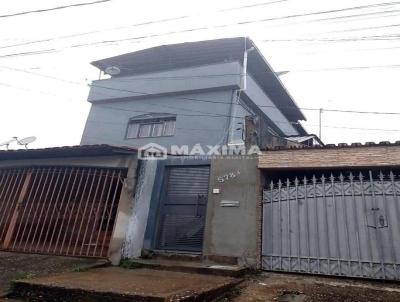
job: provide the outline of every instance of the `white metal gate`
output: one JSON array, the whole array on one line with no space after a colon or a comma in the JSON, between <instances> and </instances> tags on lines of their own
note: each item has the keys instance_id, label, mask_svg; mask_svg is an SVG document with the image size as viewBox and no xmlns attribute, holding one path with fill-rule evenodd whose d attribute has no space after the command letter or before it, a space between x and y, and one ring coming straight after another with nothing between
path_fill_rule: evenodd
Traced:
<instances>
[{"instance_id":1,"label":"white metal gate","mask_svg":"<svg viewBox=\"0 0 400 302\"><path fill-rule=\"evenodd\" d=\"M391 171L387 173L367 171L359 174L342 174L290 180L288 179L270 183L264 191L263 204L263 231L262 264L264 270L294 272L394 280L400 280L400 179Z\"/></svg>"}]
</instances>

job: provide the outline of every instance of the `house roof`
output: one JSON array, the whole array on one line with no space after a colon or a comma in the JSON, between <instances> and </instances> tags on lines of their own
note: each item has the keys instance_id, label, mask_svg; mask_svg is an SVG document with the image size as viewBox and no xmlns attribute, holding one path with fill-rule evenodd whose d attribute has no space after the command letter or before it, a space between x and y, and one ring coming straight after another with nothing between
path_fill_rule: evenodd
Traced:
<instances>
[{"instance_id":1,"label":"house roof","mask_svg":"<svg viewBox=\"0 0 400 302\"><path fill-rule=\"evenodd\" d=\"M323 146L324 144L319 138L318 136L314 134L309 134L311 135L301 136L288 136L285 138L293 142L302 143L310 139L315 139L318 143L319 144Z\"/></svg>"},{"instance_id":2,"label":"house roof","mask_svg":"<svg viewBox=\"0 0 400 302\"><path fill-rule=\"evenodd\" d=\"M100 60L90 63L104 72L109 67L118 67L121 72L114 77L148 73L158 71L196 66L226 62L237 61L242 62L245 48L250 49L254 47L255 51L248 52L248 71L263 89L275 104L288 119L290 121L307 120L276 74L251 39L242 37L231 38L193 42L159 46ZM299 132L306 134L305 130L299 125Z\"/></svg>"},{"instance_id":3,"label":"house roof","mask_svg":"<svg viewBox=\"0 0 400 302\"><path fill-rule=\"evenodd\" d=\"M15 160L28 159L47 158L74 157L99 156L115 155L116 154L137 153L137 149L130 147L117 146L109 145L78 145L74 146L68 146L47 148L35 149L2 150L0 150L0 161L5 160Z\"/></svg>"}]
</instances>

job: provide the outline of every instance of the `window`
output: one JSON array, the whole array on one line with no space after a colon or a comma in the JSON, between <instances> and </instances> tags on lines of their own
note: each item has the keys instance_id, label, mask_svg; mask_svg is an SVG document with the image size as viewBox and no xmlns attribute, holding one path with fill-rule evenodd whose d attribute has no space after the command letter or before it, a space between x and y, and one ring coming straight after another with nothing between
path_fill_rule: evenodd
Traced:
<instances>
[{"instance_id":1,"label":"window","mask_svg":"<svg viewBox=\"0 0 400 302\"><path fill-rule=\"evenodd\" d=\"M176 117L169 117L149 118L145 118L134 118L130 120L127 129L126 138L130 139L135 138L158 137L166 136L170 136L174 135L175 127Z\"/></svg>"}]
</instances>

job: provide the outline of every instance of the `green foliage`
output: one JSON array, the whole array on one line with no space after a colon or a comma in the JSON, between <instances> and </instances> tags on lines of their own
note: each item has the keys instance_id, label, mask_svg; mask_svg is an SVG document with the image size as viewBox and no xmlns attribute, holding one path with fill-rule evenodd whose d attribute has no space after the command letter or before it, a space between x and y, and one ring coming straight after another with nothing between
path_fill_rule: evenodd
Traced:
<instances>
[{"instance_id":1,"label":"green foliage","mask_svg":"<svg viewBox=\"0 0 400 302\"><path fill-rule=\"evenodd\" d=\"M143 264L136 262L135 261L130 259L125 258L123 259L122 259L120 263L120 267L127 269L136 269L143 268Z\"/></svg>"}]
</instances>

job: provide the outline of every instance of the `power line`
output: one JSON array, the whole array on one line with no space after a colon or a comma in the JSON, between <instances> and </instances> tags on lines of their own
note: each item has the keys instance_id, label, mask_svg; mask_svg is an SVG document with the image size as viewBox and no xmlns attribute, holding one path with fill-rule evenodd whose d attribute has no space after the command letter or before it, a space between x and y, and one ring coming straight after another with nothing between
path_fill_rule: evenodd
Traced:
<instances>
[{"instance_id":1,"label":"power line","mask_svg":"<svg viewBox=\"0 0 400 302\"><path fill-rule=\"evenodd\" d=\"M19 72L27 73L33 75L51 79L76 85L81 85L88 86L85 83L67 80L56 77L17 68L5 66L0 65L0 68L3 68ZM390 112L368 111L353 110L331 109L327 109L323 108L324 111L330 112L349 113L365 114L388 115L400 115L400 112ZM263 105L257 105L258 107L265 108L288 109L298 109L312 111L318 111L321 109L319 108L300 107L294 106L285 106ZM95 87L115 91L127 92L132 93L144 95L154 95L151 93L131 90L102 86L100 85L90 84L89 87ZM206 100L197 98L181 97L174 97L174 99L180 100L201 102L210 103L225 104L230 105L230 103L225 101L210 100ZM109 97L110 95L105 94ZM400 67L400 65L397 66Z\"/></svg>"},{"instance_id":2,"label":"power line","mask_svg":"<svg viewBox=\"0 0 400 302\"><path fill-rule=\"evenodd\" d=\"M385 6L390 5L400 4L400 1L382 3L339 9L315 12L300 14L296 14L278 17L274 17L255 20L251 20L211 26L205 26L167 32L155 34L140 36L110 40L97 41L95 42L77 44L57 49L55 50L63 50L65 49L82 47L121 42L127 41L140 40L157 37L170 35L180 33L192 32L196 31L213 29L217 28L221 28L238 25L243 25L256 23L289 19L303 17L318 15L329 14L346 11L355 10ZM0 47L1 48L5 48L10 47L50 41L58 38L50 38L41 40L22 43ZM147 24L152 24L159 21L148 21L150 22L141 23L134 25L128 27L141 26ZM181 16L176 18L166 19L165 20L188 18L190 16ZM19 53L14 54L9 54L16 57ZM51 51L55 49L49 49L45 51ZM102 32L102 30L94 32ZM72 37L73 35L67 36Z\"/></svg>"},{"instance_id":3,"label":"power line","mask_svg":"<svg viewBox=\"0 0 400 302\"><path fill-rule=\"evenodd\" d=\"M103 3L113 1L111 0L100 0L98 1L82 3L79 3L61 6L51 8L41 9L36 10L19 12L10 14L0 15L0 18L3 18L14 17L28 14L39 13L47 12L49 11L60 10L68 8L85 6Z\"/></svg>"},{"instance_id":4,"label":"power line","mask_svg":"<svg viewBox=\"0 0 400 302\"><path fill-rule=\"evenodd\" d=\"M361 17L379 15L383 15L395 13L399 12L400 10L396 9L392 10L388 10L379 12L370 12L366 13L358 14L343 16L338 16L320 19L312 20L315 21L327 21L331 20L348 19Z\"/></svg>"},{"instance_id":5,"label":"power line","mask_svg":"<svg viewBox=\"0 0 400 302\"><path fill-rule=\"evenodd\" d=\"M384 68L399 68L400 66L400 64L391 64L389 65L385 65L365 66L359 66L339 67L326 68L314 69L306 69L288 70L291 72L314 72L329 71L348 70L360 70L365 69Z\"/></svg>"},{"instance_id":6,"label":"power line","mask_svg":"<svg viewBox=\"0 0 400 302\"><path fill-rule=\"evenodd\" d=\"M372 128L364 128L352 127L334 126L328 125L326 126L322 125L323 128L341 129L353 130L357 130L374 131L391 132L400 132L400 129L390 129ZM318 125L313 124L307 125L305 124L304 126L320 126Z\"/></svg>"},{"instance_id":7,"label":"power line","mask_svg":"<svg viewBox=\"0 0 400 302\"><path fill-rule=\"evenodd\" d=\"M398 41L400 37L400 35L398 34L389 34L385 35L381 35L363 36L359 37L337 38L325 38L317 39L313 38L299 39L265 39L261 41L264 42L313 42L317 41L322 42L338 42L342 41L346 42L361 41L380 41L384 40L393 41Z\"/></svg>"},{"instance_id":8,"label":"power line","mask_svg":"<svg viewBox=\"0 0 400 302\"><path fill-rule=\"evenodd\" d=\"M372 26L366 27L362 27L346 29L330 31L322 32L323 33L335 33L352 32L357 31L372 30L386 28L400 27L400 24L388 24L390 25Z\"/></svg>"},{"instance_id":9,"label":"power line","mask_svg":"<svg viewBox=\"0 0 400 302\"><path fill-rule=\"evenodd\" d=\"M389 112L367 111L348 110L332 109L322 109L325 111L331 112L350 113L368 114L389 115L400 115L400 112ZM262 108L266 108L287 109L296 109L298 108L302 110L317 111L321 108L309 108L293 106L283 106L263 105L255 105ZM92 84L88 86L106 89L133 93L145 95L153 95L150 93L141 92L135 91L122 89L107 87L99 85L94 85ZM209 100L205 100L196 98L176 97L174 99L179 99L191 101L195 101L211 103L220 103L230 105L230 103L221 101Z\"/></svg>"},{"instance_id":10,"label":"power line","mask_svg":"<svg viewBox=\"0 0 400 302\"><path fill-rule=\"evenodd\" d=\"M322 128L340 129L355 130L371 131L392 132L400 132L400 129L394 129L372 128L350 127L341 126L323 125L322 124ZM111 122L107 121L91 120L88 119L87 122L91 123L104 124L110 124L121 125L125 123L123 122ZM184 130L182 129L197 131L206 131L221 130L219 129L209 129L205 128L201 129L197 128L176 128ZM312 124L305 124L302 126L306 126L316 127L320 125ZM137 112L139 111L127 110L123 109L123 111L133 112ZM183 114L177 114L178 116L181 115L186 116L188 115ZM190 115L189 116L193 116L200 117L202 116L194 115ZM117 109L113 107L106 107L112 109ZM155 113L153 112L145 112L146 113ZM209 116L212 117L217 117L215 116ZM139 113L143 113L143 112L139 112ZM280 123L284 123L286 122L282 122Z\"/></svg>"},{"instance_id":11,"label":"power line","mask_svg":"<svg viewBox=\"0 0 400 302\"><path fill-rule=\"evenodd\" d=\"M334 109L323 109L324 111L346 113L374 114L381 115L400 115L400 112L389 112L367 111L346 110ZM388 132L396 132L400 131L400 129L392 129L370 128L346 127L338 126L322 125L323 128L341 129L356 130L377 131ZM221 114L217 114L209 112L199 112L200 114L192 114L178 113L177 115L183 116L194 117L213 117L218 118L222 117L237 118L241 117L231 115ZM99 105L101 107L119 111L138 113L150 114L155 112L150 111L136 110L132 110L110 106ZM286 122L270 120L276 124L288 124L293 125L300 124L297 122ZM196 99L188 99L191 100L202 101L214 103L223 103L230 106L230 103ZM170 106L166 106L158 104L149 104L156 106L183 110L180 108ZM96 123L104 123L109 124L114 122L96 121L88 120L89 122ZM318 108L305 108L299 107L300 109L305 110L311 110L316 111L321 109ZM22 89L22 88L6 84L0 83L0 85L8 86L14 88ZM271 106L264 106L262 105L258 107L273 107L279 109L279 107ZM303 125L306 126L318 126L320 125L308 124ZM198 111L188 109L185 111L196 112ZM203 130L203 129L191 129L194 130ZM206 131L211 129L204 129ZM171 114L175 114L173 111ZM114 124L120 124L119 122Z\"/></svg>"},{"instance_id":12,"label":"power line","mask_svg":"<svg viewBox=\"0 0 400 302\"><path fill-rule=\"evenodd\" d=\"M25 42L10 45L2 46L0 48L1 49L27 45L39 43L49 42L51 41L82 36L111 31L129 28L155 24L181 20L197 16L196 13L192 15L184 15L176 17L155 20L142 22L129 25L115 27L106 29L90 31L81 33L73 34L44 39ZM231 11L256 7L269 5L272 4L290 1L288 0L277 0L279 1L266 2L249 5L234 7L226 9L222 9L214 12L218 13L227 11Z\"/></svg>"}]
</instances>

